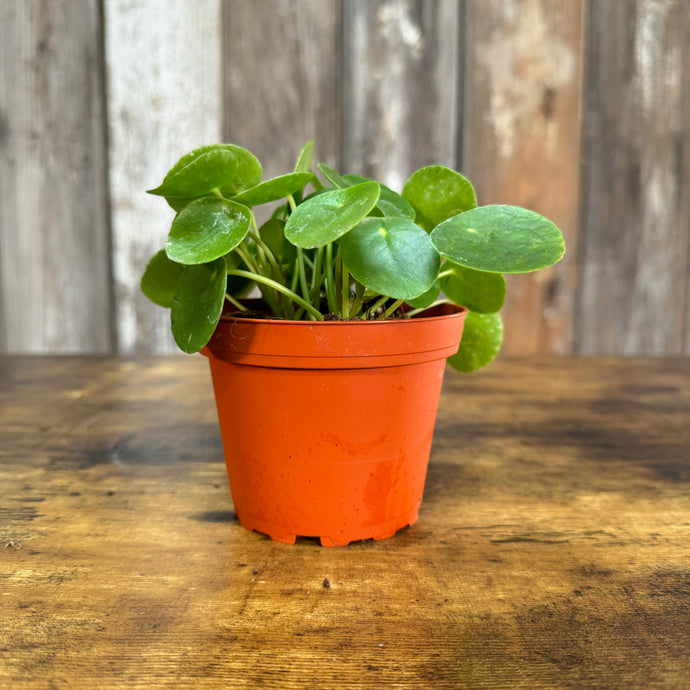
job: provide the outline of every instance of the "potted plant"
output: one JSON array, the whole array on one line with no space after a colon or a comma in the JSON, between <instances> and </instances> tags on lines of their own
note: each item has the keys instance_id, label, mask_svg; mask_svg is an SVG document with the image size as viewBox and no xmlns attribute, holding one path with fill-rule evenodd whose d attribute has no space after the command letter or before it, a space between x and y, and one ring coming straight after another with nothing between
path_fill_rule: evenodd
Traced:
<instances>
[{"instance_id":1,"label":"potted plant","mask_svg":"<svg viewBox=\"0 0 690 690\"><path fill-rule=\"evenodd\" d=\"M232 143L203 146L182 157L151 193L164 197L175 213L165 247L151 258L142 278L141 289L152 301L171 310L171 332L184 353L201 352L209 358L234 506L240 523L280 541L294 543L296 536L319 537L323 545L338 545L365 538L382 539L416 520L422 495L445 362L466 373L490 363L500 348L503 330L498 312L506 296L503 274L535 271L556 263L564 253L563 236L552 222L530 210L506 205L478 206L473 185L461 174L444 166L425 166L412 174L400 194L373 180L351 174L341 176L323 163L312 169L313 141L300 152L293 171L262 182L262 166L251 152ZM273 203L271 216L259 226L253 209Z\"/></svg>"}]
</instances>

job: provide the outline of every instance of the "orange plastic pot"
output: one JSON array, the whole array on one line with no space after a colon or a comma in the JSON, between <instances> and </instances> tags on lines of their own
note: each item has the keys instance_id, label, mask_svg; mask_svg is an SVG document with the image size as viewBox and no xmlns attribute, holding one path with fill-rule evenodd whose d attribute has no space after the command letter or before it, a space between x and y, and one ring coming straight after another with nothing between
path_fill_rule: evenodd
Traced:
<instances>
[{"instance_id":1,"label":"orange plastic pot","mask_svg":"<svg viewBox=\"0 0 690 690\"><path fill-rule=\"evenodd\" d=\"M202 352L209 357L230 487L236 515L245 528L263 533L280 542L294 543L297 536L319 537L323 546L345 545L354 540L386 538L417 519L423 491L446 358L457 351L467 309L445 305L425 317L405 320L309 322L222 317L214 335Z\"/></svg>"}]
</instances>

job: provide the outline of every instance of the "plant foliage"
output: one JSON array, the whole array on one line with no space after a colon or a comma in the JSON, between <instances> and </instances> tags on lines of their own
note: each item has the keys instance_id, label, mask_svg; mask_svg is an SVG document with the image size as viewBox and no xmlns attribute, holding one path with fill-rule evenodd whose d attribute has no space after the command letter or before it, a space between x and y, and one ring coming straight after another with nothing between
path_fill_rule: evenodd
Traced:
<instances>
[{"instance_id":1,"label":"plant foliage","mask_svg":"<svg viewBox=\"0 0 690 690\"><path fill-rule=\"evenodd\" d=\"M312 169L313 143L309 141L298 155L294 171L262 182L262 166L252 153L232 143L200 147L180 158L152 194L163 196L176 213L164 248L150 260L141 281L142 291L155 303L171 309L172 332L179 347L187 353L199 351L211 338L227 301L239 312L247 311L241 300L252 288L259 290L269 315L292 320L411 318L441 301L461 304L470 308L460 349L448 362L457 369L468 373L489 363L501 348L502 323L498 312L505 298L504 274L532 272L556 263L564 253L563 235L552 222L531 210L505 205L477 206L476 194L469 180L454 170L436 165L423 167L412 174L400 194L374 180L352 174L342 175L323 163ZM259 227L253 210L258 205L279 202L271 217Z\"/></svg>"}]
</instances>

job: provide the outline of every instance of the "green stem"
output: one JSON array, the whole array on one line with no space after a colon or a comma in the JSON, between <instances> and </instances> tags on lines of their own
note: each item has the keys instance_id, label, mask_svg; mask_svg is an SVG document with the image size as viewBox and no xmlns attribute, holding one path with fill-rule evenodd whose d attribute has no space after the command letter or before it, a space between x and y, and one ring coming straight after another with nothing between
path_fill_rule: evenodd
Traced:
<instances>
[{"instance_id":1,"label":"green stem","mask_svg":"<svg viewBox=\"0 0 690 690\"><path fill-rule=\"evenodd\" d=\"M314 320L323 320L323 315L310 304L301 297L283 285L265 276L255 273L238 269L229 270L227 275L235 275L241 277L247 278L271 288L284 295L294 302L302 307L312 316Z\"/></svg>"},{"instance_id":2,"label":"green stem","mask_svg":"<svg viewBox=\"0 0 690 690\"><path fill-rule=\"evenodd\" d=\"M314 298L314 292L316 288L320 288L321 276L321 266L323 259L323 247L319 247L316 252L312 268L311 285L311 290L312 302Z\"/></svg>"},{"instance_id":3,"label":"green stem","mask_svg":"<svg viewBox=\"0 0 690 690\"><path fill-rule=\"evenodd\" d=\"M389 298L386 296L382 296L377 299L375 303L367 309L366 318L368 319L372 317L380 307L382 307Z\"/></svg>"},{"instance_id":4,"label":"green stem","mask_svg":"<svg viewBox=\"0 0 690 690\"><path fill-rule=\"evenodd\" d=\"M396 300L393 304L388 307L379 318L380 320L384 320L388 318L403 304L404 304L405 300L401 299L400 300Z\"/></svg>"},{"instance_id":5,"label":"green stem","mask_svg":"<svg viewBox=\"0 0 690 690\"><path fill-rule=\"evenodd\" d=\"M302 248L297 247L297 254L299 270L299 280L302 296L306 299L310 299L311 294L307 280L306 274L304 253Z\"/></svg>"},{"instance_id":6,"label":"green stem","mask_svg":"<svg viewBox=\"0 0 690 690\"><path fill-rule=\"evenodd\" d=\"M342 286L341 293L342 309L341 313L344 318L348 318L350 310L350 275L348 270L344 263L341 262L342 270Z\"/></svg>"},{"instance_id":7,"label":"green stem","mask_svg":"<svg viewBox=\"0 0 690 690\"><path fill-rule=\"evenodd\" d=\"M255 263L248 250L247 249L246 245L244 241L239 245L235 249L249 270L255 273L259 273L260 272Z\"/></svg>"},{"instance_id":8,"label":"green stem","mask_svg":"<svg viewBox=\"0 0 690 690\"><path fill-rule=\"evenodd\" d=\"M337 294L341 292L341 285L342 263L340 260L340 251L338 248L334 263L334 288L336 303L336 312L340 313L341 317L343 316L341 309L342 305L341 302L341 295Z\"/></svg>"},{"instance_id":9,"label":"green stem","mask_svg":"<svg viewBox=\"0 0 690 690\"><path fill-rule=\"evenodd\" d=\"M248 312L250 310L246 306L242 304L227 292L225 294L225 299L229 302L239 310L244 312Z\"/></svg>"},{"instance_id":10,"label":"green stem","mask_svg":"<svg viewBox=\"0 0 690 690\"><path fill-rule=\"evenodd\" d=\"M337 313L338 309L338 304L336 292L334 272L333 251L333 247L332 243L326 244L326 261L324 282L326 286L326 294L329 312L333 313Z\"/></svg>"},{"instance_id":11,"label":"green stem","mask_svg":"<svg viewBox=\"0 0 690 690\"><path fill-rule=\"evenodd\" d=\"M356 282L355 296L353 301L350 307L348 318L355 318L359 314L361 307L366 288L363 284Z\"/></svg>"},{"instance_id":12,"label":"green stem","mask_svg":"<svg viewBox=\"0 0 690 690\"><path fill-rule=\"evenodd\" d=\"M266 243L263 241L258 232L253 232L249 231L248 235L255 243L262 254L267 260L274 272L274 274L277 278L282 276L281 270L273 253Z\"/></svg>"}]
</instances>

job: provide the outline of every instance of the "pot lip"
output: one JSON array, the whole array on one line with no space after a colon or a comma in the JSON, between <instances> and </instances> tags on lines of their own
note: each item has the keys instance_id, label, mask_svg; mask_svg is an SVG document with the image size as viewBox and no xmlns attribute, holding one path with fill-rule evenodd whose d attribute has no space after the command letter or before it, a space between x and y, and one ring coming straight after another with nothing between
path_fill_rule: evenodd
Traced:
<instances>
[{"instance_id":1,"label":"pot lip","mask_svg":"<svg viewBox=\"0 0 690 690\"><path fill-rule=\"evenodd\" d=\"M429 309L430 315L415 317L408 319L362 320L355 319L347 320L328 320L320 321L283 319L275 317L262 318L258 317L247 317L225 314L221 315L221 320L226 322L250 324L269 324L282 327L286 326L314 328L315 326L322 327L340 327L349 326L366 327L381 326L385 324L420 324L444 320L450 317L456 317L465 316L470 310L466 307L450 303L445 303ZM260 300L243 300L245 304L254 302L261 304Z\"/></svg>"}]
</instances>

